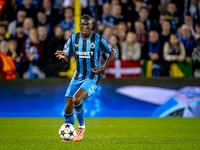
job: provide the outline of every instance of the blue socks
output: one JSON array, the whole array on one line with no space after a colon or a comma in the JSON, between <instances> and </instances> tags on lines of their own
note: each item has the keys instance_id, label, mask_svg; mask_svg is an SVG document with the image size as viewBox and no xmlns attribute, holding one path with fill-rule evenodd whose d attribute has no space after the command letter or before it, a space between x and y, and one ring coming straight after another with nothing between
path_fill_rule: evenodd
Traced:
<instances>
[{"instance_id":1,"label":"blue socks","mask_svg":"<svg viewBox=\"0 0 200 150\"><path fill-rule=\"evenodd\" d=\"M64 116L65 120L65 124L67 124L68 123L73 125L74 126L75 121L74 112L70 114L66 114L65 112Z\"/></svg>"},{"instance_id":2,"label":"blue socks","mask_svg":"<svg viewBox=\"0 0 200 150\"><path fill-rule=\"evenodd\" d=\"M74 106L76 113L79 124L79 128L85 128L85 125L84 116L85 118L84 113L84 108L82 103L81 103L77 105L74 105Z\"/></svg>"}]
</instances>

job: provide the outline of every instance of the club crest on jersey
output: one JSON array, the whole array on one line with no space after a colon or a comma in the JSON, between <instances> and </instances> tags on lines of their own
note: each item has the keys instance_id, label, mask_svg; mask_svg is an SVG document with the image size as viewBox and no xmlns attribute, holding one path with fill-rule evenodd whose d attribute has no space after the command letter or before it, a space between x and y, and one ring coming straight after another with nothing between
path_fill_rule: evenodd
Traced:
<instances>
[{"instance_id":1,"label":"club crest on jersey","mask_svg":"<svg viewBox=\"0 0 200 150\"><path fill-rule=\"evenodd\" d=\"M76 49L79 45L80 44L75 44Z\"/></svg>"},{"instance_id":2,"label":"club crest on jersey","mask_svg":"<svg viewBox=\"0 0 200 150\"><path fill-rule=\"evenodd\" d=\"M95 44L93 43L92 42L90 46L93 50L95 48Z\"/></svg>"}]
</instances>

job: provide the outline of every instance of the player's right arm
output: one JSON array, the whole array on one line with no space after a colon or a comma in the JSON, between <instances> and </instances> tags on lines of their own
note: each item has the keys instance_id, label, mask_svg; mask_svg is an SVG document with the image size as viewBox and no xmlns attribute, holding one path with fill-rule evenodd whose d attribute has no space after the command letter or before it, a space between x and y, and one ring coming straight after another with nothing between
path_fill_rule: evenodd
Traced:
<instances>
[{"instance_id":1,"label":"player's right arm","mask_svg":"<svg viewBox=\"0 0 200 150\"><path fill-rule=\"evenodd\" d=\"M58 57L60 60L61 58L64 63L68 63L70 61L72 53L71 50L72 52L72 45L71 38L70 36L66 43L64 47L63 51L59 50L57 50L55 54L57 58Z\"/></svg>"},{"instance_id":2,"label":"player's right arm","mask_svg":"<svg viewBox=\"0 0 200 150\"><path fill-rule=\"evenodd\" d=\"M61 58L64 63L68 63L70 61L71 57L71 56L66 55L66 52L65 51L57 50L55 54L57 58L58 57L60 60Z\"/></svg>"}]
</instances>

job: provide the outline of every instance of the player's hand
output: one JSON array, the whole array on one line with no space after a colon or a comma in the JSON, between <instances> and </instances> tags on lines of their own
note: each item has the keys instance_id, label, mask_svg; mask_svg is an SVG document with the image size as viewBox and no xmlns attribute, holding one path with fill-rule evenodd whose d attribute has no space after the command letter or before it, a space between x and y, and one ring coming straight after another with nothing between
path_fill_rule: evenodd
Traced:
<instances>
[{"instance_id":1,"label":"player's hand","mask_svg":"<svg viewBox=\"0 0 200 150\"><path fill-rule=\"evenodd\" d=\"M55 54L57 58L58 56L59 59L64 58L65 58L65 54L66 55L64 51L57 50Z\"/></svg>"},{"instance_id":2,"label":"player's hand","mask_svg":"<svg viewBox=\"0 0 200 150\"><path fill-rule=\"evenodd\" d=\"M103 68L93 68L92 71L93 72L96 74L97 74L101 73L105 71Z\"/></svg>"}]
</instances>

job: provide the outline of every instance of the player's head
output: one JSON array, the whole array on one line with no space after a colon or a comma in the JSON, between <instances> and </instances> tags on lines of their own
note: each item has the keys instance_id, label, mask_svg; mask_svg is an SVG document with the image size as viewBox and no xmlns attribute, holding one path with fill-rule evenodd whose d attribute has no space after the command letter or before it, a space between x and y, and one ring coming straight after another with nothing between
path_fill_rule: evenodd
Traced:
<instances>
[{"instance_id":1,"label":"player's head","mask_svg":"<svg viewBox=\"0 0 200 150\"><path fill-rule=\"evenodd\" d=\"M89 36L91 32L93 25L93 21L91 17L92 16L90 16L86 14L87 15L83 15L80 20L80 24L79 24L81 32L82 35L87 36L88 35Z\"/></svg>"}]
</instances>

